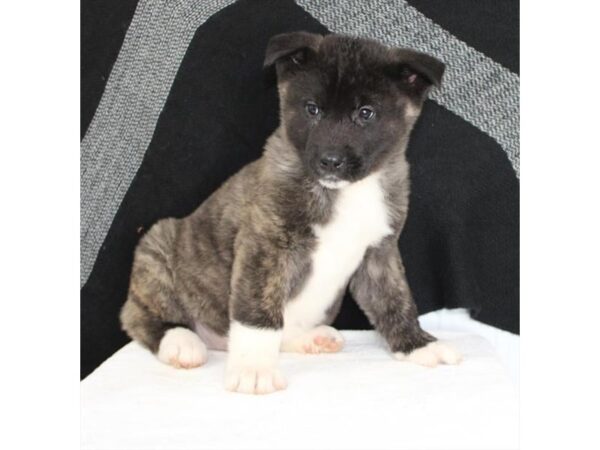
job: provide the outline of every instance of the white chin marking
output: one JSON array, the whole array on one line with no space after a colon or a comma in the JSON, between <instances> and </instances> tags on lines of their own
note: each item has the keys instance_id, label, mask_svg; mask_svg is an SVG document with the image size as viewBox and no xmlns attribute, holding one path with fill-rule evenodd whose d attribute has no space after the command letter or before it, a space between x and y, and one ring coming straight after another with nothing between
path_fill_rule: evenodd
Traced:
<instances>
[{"instance_id":1,"label":"white chin marking","mask_svg":"<svg viewBox=\"0 0 600 450\"><path fill-rule=\"evenodd\" d=\"M437 341L434 341L408 354L400 352L394 353L395 358L400 360L407 361L427 367L434 367L441 363L453 365L457 364L462 360L460 353L452 347Z\"/></svg>"},{"instance_id":2,"label":"white chin marking","mask_svg":"<svg viewBox=\"0 0 600 450\"><path fill-rule=\"evenodd\" d=\"M186 328L181 327L177 327L168 330L163 337L160 342L157 356L160 361L178 368L191 368L198 367L207 361L207 348L197 334Z\"/></svg>"},{"instance_id":3,"label":"white chin marking","mask_svg":"<svg viewBox=\"0 0 600 450\"><path fill-rule=\"evenodd\" d=\"M347 186L351 183L350 182L346 180L336 180L338 181L322 180L322 179L318 181L321 185L329 189L339 189L343 187Z\"/></svg>"},{"instance_id":4,"label":"white chin marking","mask_svg":"<svg viewBox=\"0 0 600 450\"><path fill-rule=\"evenodd\" d=\"M228 348L229 352L226 371L225 384L226 389L230 391L249 394L267 394L283 389L287 386L286 380L278 369L278 358L282 335L282 330L263 329L247 326L237 322L232 322L230 326Z\"/></svg>"}]
</instances>

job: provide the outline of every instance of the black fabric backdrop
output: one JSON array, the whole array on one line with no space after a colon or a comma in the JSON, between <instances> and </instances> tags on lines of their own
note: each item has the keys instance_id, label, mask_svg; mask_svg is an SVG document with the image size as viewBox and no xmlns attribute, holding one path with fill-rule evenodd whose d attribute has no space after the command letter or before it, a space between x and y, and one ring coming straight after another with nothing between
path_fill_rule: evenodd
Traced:
<instances>
[{"instance_id":1,"label":"black fabric backdrop","mask_svg":"<svg viewBox=\"0 0 600 450\"><path fill-rule=\"evenodd\" d=\"M129 340L119 327L118 311L125 300L134 248L142 233L162 217L187 215L242 166L260 156L265 139L278 125L278 105L274 81L261 70L265 46L271 35L299 29L327 34L328 30L291 0L240 1L220 11L199 27L181 65L143 161L117 213L88 280L81 291L81 377L85 376ZM408 155L412 168L411 210L399 243L411 287L421 314L442 308L468 307L474 318L512 332L519 332L519 182L504 151L492 138L434 102L429 100L413 133ZM415 0L412 4L461 39L517 72L518 64L518 2L479 1L445 2ZM105 0L102 9L92 0L82 0L82 46L81 123L83 136L102 95L103 88L134 11L135 1ZM365 317L347 294L335 326L348 329L371 328Z\"/></svg>"}]
</instances>

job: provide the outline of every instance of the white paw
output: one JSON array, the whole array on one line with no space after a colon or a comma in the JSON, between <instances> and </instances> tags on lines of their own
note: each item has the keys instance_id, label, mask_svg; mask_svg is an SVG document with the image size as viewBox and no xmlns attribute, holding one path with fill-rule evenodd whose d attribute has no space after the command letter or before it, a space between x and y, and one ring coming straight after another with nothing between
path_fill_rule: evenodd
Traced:
<instances>
[{"instance_id":1,"label":"white paw","mask_svg":"<svg viewBox=\"0 0 600 450\"><path fill-rule=\"evenodd\" d=\"M267 394L283 389L287 386L285 379L277 368L282 331L273 329L263 329L245 325L235 321L230 324L229 337L229 349L225 381L225 388L230 391L249 394Z\"/></svg>"},{"instance_id":2,"label":"white paw","mask_svg":"<svg viewBox=\"0 0 600 450\"><path fill-rule=\"evenodd\" d=\"M206 362L208 356L206 347L197 334L183 327L177 327L168 330L161 340L157 355L160 361L178 368L190 368L197 367Z\"/></svg>"},{"instance_id":3,"label":"white paw","mask_svg":"<svg viewBox=\"0 0 600 450\"><path fill-rule=\"evenodd\" d=\"M462 358L459 352L452 347L437 341L434 341L408 354L401 352L395 352L394 354L395 358L415 363L423 366L434 367L441 363L454 365L459 363Z\"/></svg>"},{"instance_id":4,"label":"white paw","mask_svg":"<svg viewBox=\"0 0 600 450\"><path fill-rule=\"evenodd\" d=\"M274 368L234 367L236 368L228 368L226 373L225 386L227 390L234 392L249 394L266 394L287 388L287 382L279 370Z\"/></svg>"},{"instance_id":5,"label":"white paw","mask_svg":"<svg viewBox=\"0 0 600 450\"><path fill-rule=\"evenodd\" d=\"M313 354L318 353L331 353L340 351L344 344L344 339L340 332L333 327L322 325L311 330L297 337L288 340L284 339L282 346L282 350L286 352L290 352L309 353Z\"/></svg>"}]
</instances>

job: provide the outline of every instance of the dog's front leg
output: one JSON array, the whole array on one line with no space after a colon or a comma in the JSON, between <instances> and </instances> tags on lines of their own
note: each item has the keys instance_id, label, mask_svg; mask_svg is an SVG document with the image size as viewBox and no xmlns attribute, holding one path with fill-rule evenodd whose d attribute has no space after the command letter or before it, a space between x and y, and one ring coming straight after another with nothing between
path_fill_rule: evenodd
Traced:
<instances>
[{"instance_id":1,"label":"dog's front leg","mask_svg":"<svg viewBox=\"0 0 600 450\"><path fill-rule=\"evenodd\" d=\"M230 315L231 320L228 341L228 356L225 385L228 390L242 393L263 394L286 388L286 382L278 367L279 354L283 331L283 301L287 294L288 278L285 252L265 240L261 240L254 236L245 236L236 250L231 282Z\"/></svg>"},{"instance_id":2,"label":"dog's front leg","mask_svg":"<svg viewBox=\"0 0 600 450\"><path fill-rule=\"evenodd\" d=\"M455 364L460 361L460 355L452 348L436 341L434 337L422 330L418 321L418 313L409 288L395 237L388 237L379 246L368 249L362 262L350 282L351 293L374 327L385 338L396 358L427 366L434 366L440 363Z\"/></svg>"}]
</instances>

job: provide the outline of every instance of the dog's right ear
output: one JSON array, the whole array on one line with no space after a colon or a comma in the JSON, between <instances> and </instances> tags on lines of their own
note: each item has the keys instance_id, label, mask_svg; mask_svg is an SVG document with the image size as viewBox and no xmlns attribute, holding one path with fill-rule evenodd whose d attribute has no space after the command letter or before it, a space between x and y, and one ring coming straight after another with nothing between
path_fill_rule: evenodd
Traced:
<instances>
[{"instance_id":1,"label":"dog's right ear","mask_svg":"<svg viewBox=\"0 0 600 450\"><path fill-rule=\"evenodd\" d=\"M282 63L289 67L302 67L317 51L323 36L316 34L305 32L294 32L275 35L271 38L267 46L264 64L265 69L277 63Z\"/></svg>"}]
</instances>

